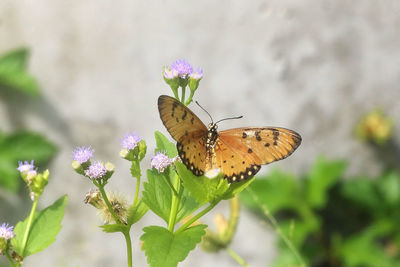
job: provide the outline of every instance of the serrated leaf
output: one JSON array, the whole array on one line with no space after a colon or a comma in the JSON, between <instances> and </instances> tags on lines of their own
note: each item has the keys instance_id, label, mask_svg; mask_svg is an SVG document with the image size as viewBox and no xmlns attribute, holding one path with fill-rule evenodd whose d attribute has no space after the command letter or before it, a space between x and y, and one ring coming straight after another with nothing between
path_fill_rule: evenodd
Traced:
<instances>
[{"instance_id":1,"label":"serrated leaf","mask_svg":"<svg viewBox=\"0 0 400 267\"><path fill-rule=\"evenodd\" d=\"M106 224L99 227L102 228L103 232L109 233L122 232L126 231L128 228L128 226L127 225L117 224Z\"/></svg>"},{"instance_id":2,"label":"serrated leaf","mask_svg":"<svg viewBox=\"0 0 400 267\"><path fill-rule=\"evenodd\" d=\"M202 205L197 202L190 194L188 190L185 189L182 194L178 209L176 220L178 222L194 212L195 211L202 206Z\"/></svg>"},{"instance_id":3,"label":"serrated leaf","mask_svg":"<svg viewBox=\"0 0 400 267\"><path fill-rule=\"evenodd\" d=\"M161 132L157 131L155 132L156 146L155 152L165 152L168 157L173 158L177 156L178 154L175 144L169 141Z\"/></svg>"},{"instance_id":4,"label":"serrated leaf","mask_svg":"<svg viewBox=\"0 0 400 267\"><path fill-rule=\"evenodd\" d=\"M193 250L200 241L205 232L206 225L197 225L177 234L172 233L163 227L155 226L150 226L143 229L144 233L140 239L144 242L142 248L144 250L147 257L147 262L150 267L157 267L161 266L166 267L175 267L186 258L191 250Z\"/></svg>"},{"instance_id":5,"label":"serrated leaf","mask_svg":"<svg viewBox=\"0 0 400 267\"><path fill-rule=\"evenodd\" d=\"M346 162L341 160L329 161L322 157L318 157L311 171L307 180L306 198L309 204L313 207L317 208L321 208L325 205L326 201L327 191L339 178L343 173L346 167Z\"/></svg>"},{"instance_id":6,"label":"serrated leaf","mask_svg":"<svg viewBox=\"0 0 400 267\"><path fill-rule=\"evenodd\" d=\"M26 246L24 252L22 245L24 233L28 222L28 218L23 222L18 222L14 230L16 237L12 240L12 244L14 249L17 253L23 257L29 256L42 250L46 248L53 243L56 239L57 234L61 228L61 222L64 215L64 209L67 202L67 196L63 196L56 201L54 203L43 210L35 214L27 241Z\"/></svg>"},{"instance_id":7,"label":"serrated leaf","mask_svg":"<svg viewBox=\"0 0 400 267\"><path fill-rule=\"evenodd\" d=\"M135 223L141 219L147 212L149 209L142 199L139 199L136 205L136 206L131 205L129 208L128 212L128 216L127 221L128 219L128 225L131 225Z\"/></svg>"},{"instance_id":8,"label":"serrated leaf","mask_svg":"<svg viewBox=\"0 0 400 267\"><path fill-rule=\"evenodd\" d=\"M211 179L204 176L199 177L194 175L182 163L176 162L175 165L180 178L182 181L185 189L189 191L192 196L198 203L202 205L207 203L216 201L220 200L223 196L229 189L229 185L226 180L222 178L222 175L218 175L217 177Z\"/></svg>"},{"instance_id":9,"label":"serrated leaf","mask_svg":"<svg viewBox=\"0 0 400 267\"><path fill-rule=\"evenodd\" d=\"M152 169L147 171L147 181L143 185L144 189L142 198L145 204L156 214L163 219L168 223L169 213L170 215L170 209L172 198L172 192L166 180L167 178L163 174L159 174L157 170Z\"/></svg>"},{"instance_id":10,"label":"serrated leaf","mask_svg":"<svg viewBox=\"0 0 400 267\"><path fill-rule=\"evenodd\" d=\"M31 132L22 132L18 133L12 134L0 140L0 160L6 160L14 162L16 165L18 161L35 159L35 164L39 164L43 163L47 161L55 154L56 150L55 145L50 142L43 136L39 134Z\"/></svg>"}]
</instances>

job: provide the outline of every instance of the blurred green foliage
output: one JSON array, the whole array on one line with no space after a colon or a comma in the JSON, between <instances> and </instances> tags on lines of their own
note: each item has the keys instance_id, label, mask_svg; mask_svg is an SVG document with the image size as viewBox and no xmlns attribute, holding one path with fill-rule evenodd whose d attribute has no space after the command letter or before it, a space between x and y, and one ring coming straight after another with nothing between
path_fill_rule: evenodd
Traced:
<instances>
[{"instance_id":1,"label":"blurred green foliage","mask_svg":"<svg viewBox=\"0 0 400 267\"><path fill-rule=\"evenodd\" d=\"M267 221L267 215L262 211L266 209L276 217L283 232L293 243L309 266L400 266L400 174L393 171L386 171L378 177L343 177L347 163L341 160L331 161L319 156L309 172L301 179L297 179L294 175L276 170L264 177L259 177L249 186L251 191L258 197L256 202L248 190L241 193L241 202L256 214ZM294 253L280 240L278 245L279 253L275 262L276 266L292 265L297 263Z\"/></svg>"},{"instance_id":2,"label":"blurred green foliage","mask_svg":"<svg viewBox=\"0 0 400 267\"><path fill-rule=\"evenodd\" d=\"M7 134L0 131L0 186L15 192L19 189L20 183L20 175L16 168L18 167L18 161L35 160L35 165L42 165L49 161L54 155L56 151L56 147L42 135L37 133L26 131L20 131ZM7 53L0 56L0 90L9 93L21 93L30 96L35 96L39 95L39 89L36 80L27 72L27 67L29 52L26 48L21 48ZM5 102L8 94L1 94Z\"/></svg>"}]
</instances>

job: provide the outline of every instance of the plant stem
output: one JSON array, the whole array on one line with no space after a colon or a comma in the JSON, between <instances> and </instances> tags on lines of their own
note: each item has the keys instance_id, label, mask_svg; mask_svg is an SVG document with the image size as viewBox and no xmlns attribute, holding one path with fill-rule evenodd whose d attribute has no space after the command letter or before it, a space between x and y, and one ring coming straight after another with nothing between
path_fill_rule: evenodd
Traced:
<instances>
[{"instance_id":1,"label":"plant stem","mask_svg":"<svg viewBox=\"0 0 400 267\"><path fill-rule=\"evenodd\" d=\"M126 240L127 251L127 255L128 267L132 267L132 247L131 238L129 232L129 230L127 230L123 232L124 236Z\"/></svg>"},{"instance_id":2,"label":"plant stem","mask_svg":"<svg viewBox=\"0 0 400 267\"><path fill-rule=\"evenodd\" d=\"M178 208L179 204L180 197L178 194L174 194L178 191L180 191L180 180L178 175L176 174L175 173L175 177L174 186L173 187L175 192L172 196L171 207L168 225L168 230L171 232L173 232L175 226L177 213Z\"/></svg>"},{"instance_id":3,"label":"plant stem","mask_svg":"<svg viewBox=\"0 0 400 267\"><path fill-rule=\"evenodd\" d=\"M189 220L176 231L175 234L179 234L181 232L185 230L192 224L207 213L218 204L220 200L217 201L213 203L210 203L210 205L200 212L198 213Z\"/></svg>"},{"instance_id":4,"label":"plant stem","mask_svg":"<svg viewBox=\"0 0 400 267\"><path fill-rule=\"evenodd\" d=\"M251 266L247 264L244 259L240 257L237 253L232 250L232 249L228 247L225 249L230 256L238 263L242 266L247 267Z\"/></svg>"},{"instance_id":5,"label":"plant stem","mask_svg":"<svg viewBox=\"0 0 400 267\"><path fill-rule=\"evenodd\" d=\"M10 255L8 250L8 248L5 252L7 258L8 258L10 265L14 267L15 266L20 266L20 264L18 263L14 263L13 259Z\"/></svg>"},{"instance_id":6,"label":"plant stem","mask_svg":"<svg viewBox=\"0 0 400 267\"><path fill-rule=\"evenodd\" d=\"M181 100L182 103L186 103L183 101L185 101L185 97L186 87L182 87L182 91Z\"/></svg>"},{"instance_id":7,"label":"plant stem","mask_svg":"<svg viewBox=\"0 0 400 267\"><path fill-rule=\"evenodd\" d=\"M192 101L193 95L194 97L195 90L191 90L190 96L189 97L185 104L185 106L188 106Z\"/></svg>"},{"instance_id":8,"label":"plant stem","mask_svg":"<svg viewBox=\"0 0 400 267\"><path fill-rule=\"evenodd\" d=\"M170 178L169 180L169 176L166 175L165 178L167 182L167 183L171 189L174 195L177 196L178 196L178 192L176 191L174 187L171 183Z\"/></svg>"},{"instance_id":9,"label":"plant stem","mask_svg":"<svg viewBox=\"0 0 400 267\"><path fill-rule=\"evenodd\" d=\"M121 224L122 224L121 222L116 215L112 207L110 202L109 201L104 189L104 185L97 183L93 183L98 186L99 191L100 191L104 201L106 204L108 209L112 215L116 223Z\"/></svg>"},{"instance_id":10,"label":"plant stem","mask_svg":"<svg viewBox=\"0 0 400 267\"><path fill-rule=\"evenodd\" d=\"M301 266L306 266L296 247L293 244L286 236L282 231L278 224L276 220L265 205L263 205L257 195L248 187L246 188L248 191L250 193L257 204L262 208L264 215L266 215L276 232L282 239L292 252L294 254Z\"/></svg>"},{"instance_id":11,"label":"plant stem","mask_svg":"<svg viewBox=\"0 0 400 267\"><path fill-rule=\"evenodd\" d=\"M33 220L34 215L37 207L39 198L37 197L36 197L33 203L30 214L28 218L27 227L26 227L23 239L22 248L23 255L29 235Z\"/></svg>"},{"instance_id":12,"label":"plant stem","mask_svg":"<svg viewBox=\"0 0 400 267\"><path fill-rule=\"evenodd\" d=\"M136 207L138 200L139 191L140 187L140 183L141 177L139 177L141 176L137 177L137 180L135 194L134 199L133 206Z\"/></svg>"}]
</instances>

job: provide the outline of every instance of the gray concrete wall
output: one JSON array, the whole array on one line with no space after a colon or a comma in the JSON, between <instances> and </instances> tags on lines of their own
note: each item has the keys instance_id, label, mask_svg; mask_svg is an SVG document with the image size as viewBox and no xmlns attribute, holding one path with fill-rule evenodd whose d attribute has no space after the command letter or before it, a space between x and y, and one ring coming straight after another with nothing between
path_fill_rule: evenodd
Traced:
<instances>
[{"instance_id":1,"label":"gray concrete wall","mask_svg":"<svg viewBox=\"0 0 400 267\"><path fill-rule=\"evenodd\" d=\"M156 104L157 96L171 93L161 77L161 67L183 57L204 70L204 77L195 98L216 118L238 115L245 115L242 120L225 122L220 128L263 125L282 126L296 130L303 135L303 143L294 156L273 165L299 174L307 170L318 154L351 159L350 173L376 173L381 167L374 159L372 152L352 137L353 127L362 114L378 106L398 121L400 117L400 34L400 4L397 0L263 1L100 1L96 0L70 1L23 1L1 0L0 5L0 53L22 46L31 48L30 69L41 85L42 98L9 103L0 102L0 128L7 130L23 127L43 132L61 148L51 167L51 180L42 200L41 206L49 204L61 195L69 194L69 201L62 229L55 243L45 251L28 258L24 266L124 266L126 257L123 236L103 234L97 227L100 223L93 208L83 205L84 193L90 189L90 183L73 172L70 167L72 151L76 145L91 145L96 149L95 158L115 162L116 172L109 185L110 190L132 194L135 183L129 178L128 163L118 158L120 138L126 133L135 130L148 142L150 153L154 147L153 132L157 129L166 132L159 118ZM274 259L274 235L262 223L243 211L238 232L232 246L253 266L266 266ZM236 266L225 253L210 255L196 249L181 266ZM144 225L163 223L149 213L132 233L135 266L146 266L144 253L139 249L139 236ZM207 122L207 116L193 104L192 109ZM9 204L14 209L18 209L21 201ZM7 215L2 210L1 221L6 221ZM268 172L271 166L263 167L263 172ZM149 167L149 159L143 163ZM219 209L224 211L224 203Z\"/></svg>"}]
</instances>

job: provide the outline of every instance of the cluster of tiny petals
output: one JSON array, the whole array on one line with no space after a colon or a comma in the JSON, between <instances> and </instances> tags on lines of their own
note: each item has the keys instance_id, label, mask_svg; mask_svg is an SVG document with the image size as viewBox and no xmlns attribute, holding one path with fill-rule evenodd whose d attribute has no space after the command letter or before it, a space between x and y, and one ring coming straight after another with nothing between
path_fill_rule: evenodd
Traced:
<instances>
[{"instance_id":1,"label":"cluster of tiny petals","mask_svg":"<svg viewBox=\"0 0 400 267\"><path fill-rule=\"evenodd\" d=\"M94 151L90 146L88 147L83 146L81 147L77 147L73 152L73 159L81 164L86 162L90 160L90 159L93 155Z\"/></svg>"},{"instance_id":2,"label":"cluster of tiny petals","mask_svg":"<svg viewBox=\"0 0 400 267\"><path fill-rule=\"evenodd\" d=\"M203 77L203 71L199 66L194 73L193 71L190 75L190 78L199 80L200 79Z\"/></svg>"},{"instance_id":3,"label":"cluster of tiny petals","mask_svg":"<svg viewBox=\"0 0 400 267\"><path fill-rule=\"evenodd\" d=\"M142 139L138 136L137 135L135 131L134 133L126 134L123 139L121 143L122 147L123 148L129 150L127 151L134 149Z\"/></svg>"},{"instance_id":4,"label":"cluster of tiny petals","mask_svg":"<svg viewBox=\"0 0 400 267\"><path fill-rule=\"evenodd\" d=\"M18 162L19 166L19 167L16 169L22 173L26 172L35 171L36 173L36 169L34 165L34 160L31 160L30 164L28 161L23 162L21 161Z\"/></svg>"},{"instance_id":5,"label":"cluster of tiny petals","mask_svg":"<svg viewBox=\"0 0 400 267\"><path fill-rule=\"evenodd\" d=\"M178 72L175 70L173 70L169 67L164 67L164 69L163 74L166 79L173 79L177 77L178 77Z\"/></svg>"},{"instance_id":6,"label":"cluster of tiny petals","mask_svg":"<svg viewBox=\"0 0 400 267\"><path fill-rule=\"evenodd\" d=\"M8 226L10 225L6 223L2 223L4 224L0 225L0 238L5 238L3 239L8 240L14 237L15 235L15 233L13 231L14 227L12 226Z\"/></svg>"},{"instance_id":7,"label":"cluster of tiny petals","mask_svg":"<svg viewBox=\"0 0 400 267\"><path fill-rule=\"evenodd\" d=\"M174 70L178 75L179 77L184 79L188 77L189 75L193 73L193 68L190 63L189 63L185 60L176 60L176 61L172 63L170 68L173 73L174 73Z\"/></svg>"},{"instance_id":8,"label":"cluster of tiny petals","mask_svg":"<svg viewBox=\"0 0 400 267\"><path fill-rule=\"evenodd\" d=\"M156 155L152 156L151 163L151 167L155 168L158 172L162 172L169 166L173 164L174 160L170 158L166 155L164 153L158 152L157 151Z\"/></svg>"},{"instance_id":9,"label":"cluster of tiny petals","mask_svg":"<svg viewBox=\"0 0 400 267\"><path fill-rule=\"evenodd\" d=\"M89 178L96 179L102 178L107 172L107 170L103 163L99 161L96 161L89 166L87 170L85 170L85 175L89 177Z\"/></svg>"}]
</instances>

